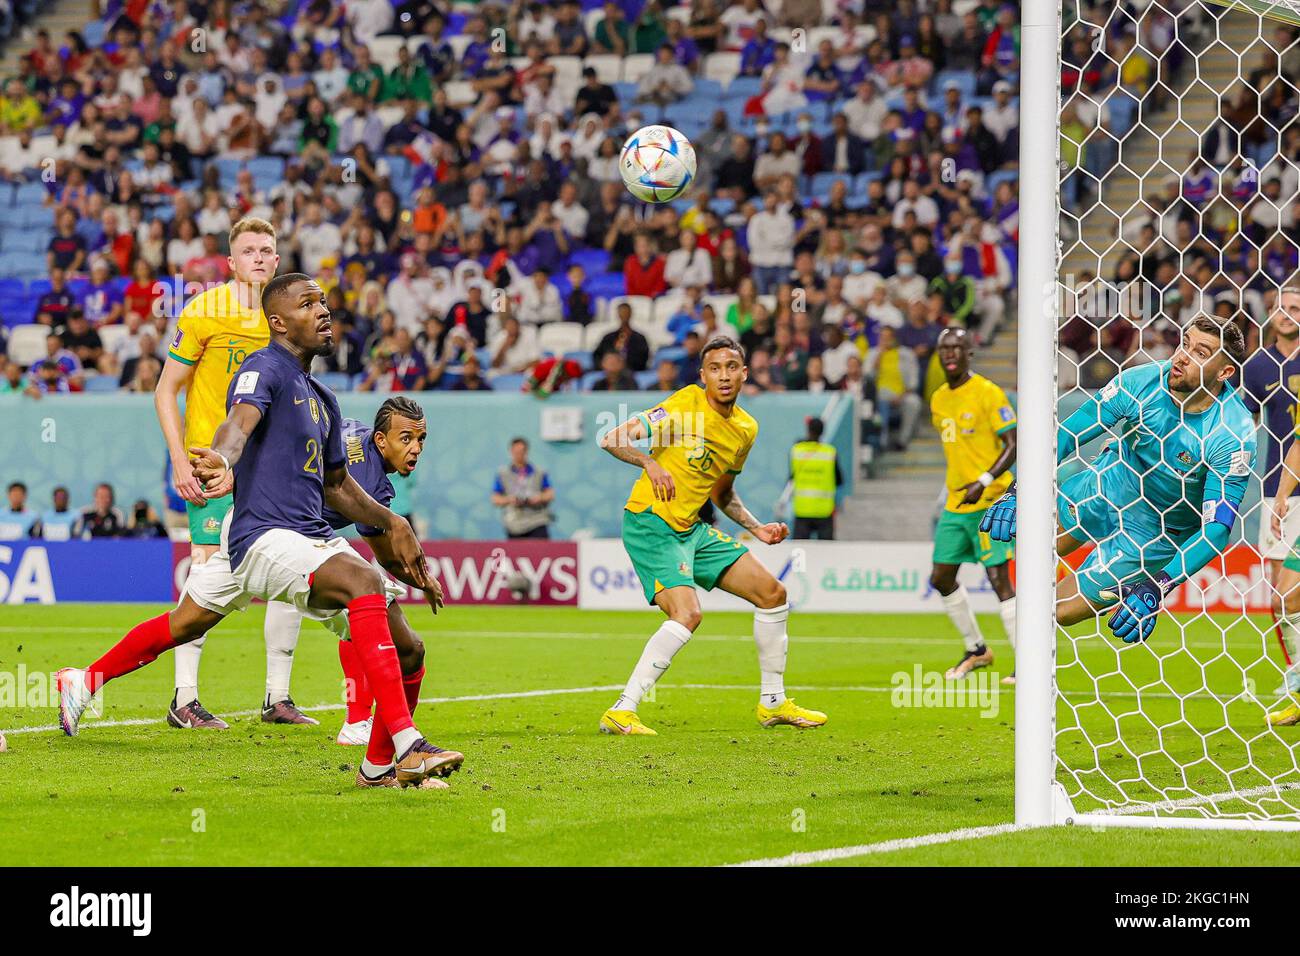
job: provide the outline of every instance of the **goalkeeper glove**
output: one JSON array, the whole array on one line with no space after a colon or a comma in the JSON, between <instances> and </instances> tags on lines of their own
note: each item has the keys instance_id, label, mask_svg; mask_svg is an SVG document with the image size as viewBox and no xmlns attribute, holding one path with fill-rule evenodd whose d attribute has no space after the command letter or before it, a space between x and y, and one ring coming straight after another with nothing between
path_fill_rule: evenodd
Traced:
<instances>
[{"instance_id":1,"label":"goalkeeper glove","mask_svg":"<svg viewBox=\"0 0 1300 956\"><path fill-rule=\"evenodd\" d=\"M1154 578L1147 578L1132 586L1120 586L1120 604L1107 623L1112 631L1126 643L1145 642L1153 631L1165 594L1172 588L1172 581L1168 574L1162 572Z\"/></svg>"},{"instance_id":2,"label":"goalkeeper glove","mask_svg":"<svg viewBox=\"0 0 1300 956\"><path fill-rule=\"evenodd\" d=\"M1015 485L1010 490L989 507L981 521L979 530L989 534L993 540L1005 542L1011 541L1016 535L1016 518L1017 514Z\"/></svg>"}]
</instances>

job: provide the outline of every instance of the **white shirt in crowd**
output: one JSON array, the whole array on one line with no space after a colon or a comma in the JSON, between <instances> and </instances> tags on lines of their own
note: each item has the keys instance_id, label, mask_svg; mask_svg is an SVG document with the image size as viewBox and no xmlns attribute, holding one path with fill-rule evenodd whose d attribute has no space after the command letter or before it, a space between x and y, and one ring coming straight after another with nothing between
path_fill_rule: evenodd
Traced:
<instances>
[{"instance_id":1,"label":"white shirt in crowd","mask_svg":"<svg viewBox=\"0 0 1300 956\"><path fill-rule=\"evenodd\" d=\"M1005 107L999 107L995 101L983 112L983 123L1000 143L1005 143L1010 132L1019 126L1019 118L1018 109L1009 99ZM1101 108L1105 119L1109 120L1109 108L1103 104ZM1095 125L1084 118L1085 127ZM1081 109L1079 118L1083 119Z\"/></svg>"},{"instance_id":2,"label":"white shirt in crowd","mask_svg":"<svg viewBox=\"0 0 1300 956\"><path fill-rule=\"evenodd\" d=\"M853 307L860 308L872 297L876 287L884 281L879 273L872 271L867 271L863 273L845 275L843 283L843 299Z\"/></svg>"},{"instance_id":3,"label":"white shirt in crowd","mask_svg":"<svg viewBox=\"0 0 1300 956\"><path fill-rule=\"evenodd\" d=\"M790 175L798 177L801 171L801 163L797 154L792 150L786 150L779 156L770 152L762 154L757 160L754 169L753 178L756 184L785 175Z\"/></svg>"},{"instance_id":4,"label":"white shirt in crowd","mask_svg":"<svg viewBox=\"0 0 1300 956\"><path fill-rule=\"evenodd\" d=\"M939 220L939 208L932 198L921 193L915 200L909 200L905 197L900 197L894 207L892 222L895 229L903 228L905 214L910 211L915 212L917 224L926 227L933 227Z\"/></svg>"},{"instance_id":5,"label":"white shirt in crowd","mask_svg":"<svg viewBox=\"0 0 1300 956\"><path fill-rule=\"evenodd\" d=\"M666 257L664 274L666 282L674 288L682 288L692 286L701 286L708 289L712 284L713 274L711 258L703 249L696 247L692 252L679 248L672 251Z\"/></svg>"},{"instance_id":6,"label":"white shirt in crowd","mask_svg":"<svg viewBox=\"0 0 1300 956\"><path fill-rule=\"evenodd\" d=\"M196 223L200 235L214 234L225 235L230 231L232 224L228 210L223 206L215 210L207 207L200 209L196 217Z\"/></svg>"},{"instance_id":7,"label":"white shirt in crowd","mask_svg":"<svg viewBox=\"0 0 1300 956\"><path fill-rule=\"evenodd\" d=\"M518 338L514 345L506 352L503 367L489 369L486 374L490 378L521 371L540 359L541 355L536 326L521 324ZM504 343L506 334L504 329L498 329L489 339L488 347L492 360L496 357Z\"/></svg>"},{"instance_id":8,"label":"white shirt in crowd","mask_svg":"<svg viewBox=\"0 0 1300 956\"><path fill-rule=\"evenodd\" d=\"M302 269L309 275L315 275L319 272L321 261L329 256L336 256L342 243L342 236L339 227L330 222L323 220L315 226L308 223L300 224L297 236Z\"/></svg>"},{"instance_id":9,"label":"white shirt in crowd","mask_svg":"<svg viewBox=\"0 0 1300 956\"><path fill-rule=\"evenodd\" d=\"M882 326L886 326L896 329L902 328L904 321L903 312L887 300L883 302L871 302L865 309L866 314Z\"/></svg>"},{"instance_id":10,"label":"white shirt in crowd","mask_svg":"<svg viewBox=\"0 0 1300 956\"><path fill-rule=\"evenodd\" d=\"M747 227L747 234L751 265L760 267L779 266L792 266L795 234L795 223L789 214L779 211L769 213L764 209L752 216Z\"/></svg>"},{"instance_id":11,"label":"white shirt in crowd","mask_svg":"<svg viewBox=\"0 0 1300 956\"><path fill-rule=\"evenodd\" d=\"M841 342L838 347L825 349L822 354L824 376L828 382L838 383L847 375L848 361L851 356L860 356L857 347L851 342L846 340Z\"/></svg>"},{"instance_id":12,"label":"white shirt in crowd","mask_svg":"<svg viewBox=\"0 0 1300 956\"><path fill-rule=\"evenodd\" d=\"M889 111L881 95L876 95L867 102L856 96L849 100L841 109L846 118L850 132L870 143L880 135L882 122Z\"/></svg>"},{"instance_id":13,"label":"white shirt in crowd","mask_svg":"<svg viewBox=\"0 0 1300 956\"><path fill-rule=\"evenodd\" d=\"M406 328L414 337L422 330L425 319L431 314L430 303L436 291L431 279L423 277L408 277L400 275L388 284L386 292L387 305L393 313L397 326Z\"/></svg>"},{"instance_id":14,"label":"white shirt in crowd","mask_svg":"<svg viewBox=\"0 0 1300 956\"><path fill-rule=\"evenodd\" d=\"M570 205L557 201L552 204L552 212L561 223L566 233L572 237L581 237L585 235L590 216L589 211L577 201Z\"/></svg>"},{"instance_id":15,"label":"white shirt in crowd","mask_svg":"<svg viewBox=\"0 0 1300 956\"><path fill-rule=\"evenodd\" d=\"M223 127L215 114L207 112L201 121L193 112L181 112L177 122L176 139L181 142L192 152L201 153L206 152L203 138L208 137L214 144L222 132Z\"/></svg>"},{"instance_id":16,"label":"white shirt in crowd","mask_svg":"<svg viewBox=\"0 0 1300 956\"><path fill-rule=\"evenodd\" d=\"M557 287L548 281L540 292L534 281L529 278L519 284L519 297L518 316L523 326L563 321L563 312L561 298Z\"/></svg>"},{"instance_id":17,"label":"white shirt in crowd","mask_svg":"<svg viewBox=\"0 0 1300 956\"><path fill-rule=\"evenodd\" d=\"M345 9L345 16L353 31L354 38L358 43L369 46L381 34L387 32L392 25L395 17L394 7L390 0L348 0Z\"/></svg>"}]
</instances>

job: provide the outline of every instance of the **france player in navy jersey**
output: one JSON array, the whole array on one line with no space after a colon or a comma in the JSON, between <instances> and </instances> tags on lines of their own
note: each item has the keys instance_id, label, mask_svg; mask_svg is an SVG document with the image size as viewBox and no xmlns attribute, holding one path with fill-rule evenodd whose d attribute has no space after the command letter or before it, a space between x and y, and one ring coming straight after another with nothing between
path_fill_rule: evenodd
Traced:
<instances>
[{"instance_id":1,"label":"france player in navy jersey","mask_svg":"<svg viewBox=\"0 0 1300 956\"><path fill-rule=\"evenodd\" d=\"M376 501L387 507L395 493L390 474L406 476L414 472L428 435L422 407L411 398L400 396L387 399L379 408L372 426L354 419L343 419L342 429L347 468L358 485ZM347 717L335 740L342 745L373 745L361 770L372 774L359 780L364 783L373 778L373 771L391 761L392 754L374 750L372 707L374 700L352 643L344 633L339 642L339 656L347 687ZM353 525L370 546L379 564L407 585L423 592L434 614L444 605L441 586L431 575L428 585L406 578L390 537L383 529L351 520L327 505L323 509L323 518L336 532ZM414 709L423 675L424 646L396 602L389 600L388 622L399 657L409 705ZM286 646L295 646L303 616L291 612L275 616L274 627L281 629L280 640ZM390 599L404 594L403 588L388 588Z\"/></svg>"},{"instance_id":2,"label":"france player in navy jersey","mask_svg":"<svg viewBox=\"0 0 1300 956\"><path fill-rule=\"evenodd\" d=\"M1290 666L1275 696L1300 692L1300 635L1300 570L1285 567L1285 561L1295 562L1291 545L1300 535L1300 498L1292 491L1279 496L1279 482L1284 473L1283 458L1294 445L1291 437L1300 419L1297 397L1300 393L1300 288L1289 287L1279 290L1269 324L1274 341L1251 356L1243 368L1241 394L1248 409L1262 420L1266 452L1262 491L1265 507L1261 516L1257 549L1264 561L1266 576L1272 586L1271 605L1280 643ZM1276 507L1269 508L1276 497Z\"/></svg>"},{"instance_id":3,"label":"france player in navy jersey","mask_svg":"<svg viewBox=\"0 0 1300 956\"><path fill-rule=\"evenodd\" d=\"M1256 448L1254 421L1229 380L1244 363L1245 342L1237 326L1201 315L1186 328L1180 347L1171 359L1126 369L1058 426L1057 463L1077 454L1083 446L1106 433L1111 438L1101 452L1081 471L1062 482L1058 494L1057 552L1065 556L1089 540L1097 546L1076 573L1068 575L1057 587L1056 617L1064 625L1079 623L1119 603L1107 624L1126 644L1148 639L1167 592L1221 553L1227 544L1252 472ZM1015 535L1015 490L991 506L980 527L996 540L1008 540Z\"/></svg>"},{"instance_id":4,"label":"france player in navy jersey","mask_svg":"<svg viewBox=\"0 0 1300 956\"><path fill-rule=\"evenodd\" d=\"M74 736L91 697L104 684L152 662L161 653L199 637L256 598L292 603L304 616L327 621L347 612L347 629L378 705L374 734L388 737L392 762L369 786L446 786L440 779L461 766L463 754L431 746L415 727L388 618L383 577L335 534L323 516L323 503L348 519L382 529L391 540L393 563L405 578L431 587L424 554L409 523L375 501L353 479L347 467L341 413L333 395L307 373L313 357L333 352L331 319L322 288L306 274L291 274L274 278L263 290L262 305L272 338L269 347L249 355L227 393L227 417L217 430L211 448L191 448L195 474L210 499L234 493L234 504L222 526L221 547L198 577L191 575L176 609L138 625L87 669L65 668L58 673L60 723L65 733Z\"/></svg>"}]
</instances>

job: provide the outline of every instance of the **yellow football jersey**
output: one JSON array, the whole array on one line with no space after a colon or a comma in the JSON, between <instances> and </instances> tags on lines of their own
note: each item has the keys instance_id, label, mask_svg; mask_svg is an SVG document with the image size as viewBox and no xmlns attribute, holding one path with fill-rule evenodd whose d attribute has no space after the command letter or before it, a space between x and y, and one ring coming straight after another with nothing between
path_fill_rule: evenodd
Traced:
<instances>
[{"instance_id":1,"label":"yellow football jersey","mask_svg":"<svg viewBox=\"0 0 1300 956\"><path fill-rule=\"evenodd\" d=\"M651 510L677 531L686 531L696 524L699 512L717 481L726 473L739 474L758 434L758 422L736 404L726 419L709 405L703 388L688 384L662 403L637 415L650 436L650 454L674 479L676 496L669 502L656 501L651 483L644 472L633 486L625 508L635 513Z\"/></svg>"},{"instance_id":2,"label":"yellow football jersey","mask_svg":"<svg viewBox=\"0 0 1300 956\"><path fill-rule=\"evenodd\" d=\"M269 329L261 309L249 310L240 305L232 284L228 282L197 295L185 306L179 318L175 334L169 346L169 356L194 368L185 403L185 447L210 445L216 430L226 416L226 400L229 384L247 355L269 345Z\"/></svg>"},{"instance_id":3,"label":"yellow football jersey","mask_svg":"<svg viewBox=\"0 0 1300 956\"><path fill-rule=\"evenodd\" d=\"M963 489L991 467L1001 452L1002 443L998 436L1017 426L1016 414L1004 391L995 383L977 373L955 390L945 383L935 391L931 399L932 420L940 435L947 463L946 486L949 492L945 507L948 511L960 513L977 511L986 508L1004 493L1013 480L1009 469L988 487L978 503L971 505L962 504Z\"/></svg>"}]
</instances>

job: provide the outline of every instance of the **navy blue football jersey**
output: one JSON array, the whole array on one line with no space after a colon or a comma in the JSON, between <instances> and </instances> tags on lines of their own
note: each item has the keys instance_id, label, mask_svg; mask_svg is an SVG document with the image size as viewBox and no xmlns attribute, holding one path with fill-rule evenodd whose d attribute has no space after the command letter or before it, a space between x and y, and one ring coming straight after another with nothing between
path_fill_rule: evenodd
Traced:
<instances>
[{"instance_id":1,"label":"navy blue football jersey","mask_svg":"<svg viewBox=\"0 0 1300 956\"><path fill-rule=\"evenodd\" d=\"M389 506L394 497L395 491L385 467L384 461L373 439L373 428L356 419L345 419L343 423L343 437L348 469L357 484L381 505ZM332 529L341 530L354 522L325 505L323 509L323 516ZM382 529L356 522L357 533L367 537L376 536L383 533Z\"/></svg>"},{"instance_id":2,"label":"navy blue football jersey","mask_svg":"<svg viewBox=\"0 0 1300 956\"><path fill-rule=\"evenodd\" d=\"M288 350L275 343L248 356L228 388L227 409L237 404L251 404L263 413L234 468L235 491L228 541L231 568L238 568L249 547L269 529L289 529L310 538L325 540L336 536L323 515L324 473L346 465L342 416L334 393L311 377Z\"/></svg>"}]
</instances>

